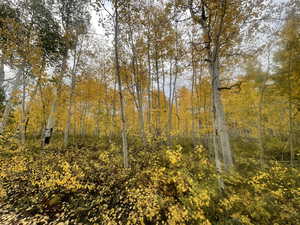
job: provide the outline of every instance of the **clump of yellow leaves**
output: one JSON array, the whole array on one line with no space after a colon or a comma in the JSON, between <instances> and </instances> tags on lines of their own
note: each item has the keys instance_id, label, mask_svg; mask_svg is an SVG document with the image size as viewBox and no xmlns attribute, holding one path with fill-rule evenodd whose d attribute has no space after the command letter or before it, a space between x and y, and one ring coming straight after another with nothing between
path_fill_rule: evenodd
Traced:
<instances>
[{"instance_id":1,"label":"clump of yellow leaves","mask_svg":"<svg viewBox=\"0 0 300 225\"><path fill-rule=\"evenodd\" d=\"M257 173L249 177L242 177L237 174L232 174L225 178L226 190L226 195L221 198L218 204L218 215L225 220L225 219L234 223L236 222L249 225L256 224L258 220L260 224L264 225L271 224L300 224L300 219L296 209L300 207L297 202L299 199L300 191L292 187L297 187L295 176L297 170L285 167L276 162L270 168L258 170ZM230 218L226 217L230 214Z\"/></svg>"},{"instance_id":2,"label":"clump of yellow leaves","mask_svg":"<svg viewBox=\"0 0 300 225\"><path fill-rule=\"evenodd\" d=\"M27 158L24 156L20 155L18 156L13 156L12 158L8 159L0 159L0 179L8 176L12 176L19 173L25 172L27 169Z\"/></svg>"},{"instance_id":3,"label":"clump of yellow leaves","mask_svg":"<svg viewBox=\"0 0 300 225\"><path fill-rule=\"evenodd\" d=\"M175 150L167 149L166 152L166 156L169 162L173 165L178 165L182 159L182 155L181 150L182 152L182 147L178 145Z\"/></svg>"},{"instance_id":4,"label":"clump of yellow leaves","mask_svg":"<svg viewBox=\"0 0 300 225\"><path fill-rule=\"evenodd\" d=\"M6 192L4 188L3 189L2 185L0 185L0 199L6 197Z\"/></svg>"},{"instance_id":5,"label":"clump of yellow leaves","mask_svg":"<svg viewBox=\"0 0 300 225\"><path fill-rule=\"evenodd\" d=\"M75 190L87 188L89 189L93 189L94 185L88 184L90 185L82 184L81 180L84 178L84 174L76 164L72 165L66 161L62 161L59 166L59 170L55 170L49 166L44 168L45 172L45 175L34 180L32 182L33 185L37 185L41 188L47 188L50 190L56 189L56 188L60 187L64 188L68 190Z\"/></svg>"}]
</instances>

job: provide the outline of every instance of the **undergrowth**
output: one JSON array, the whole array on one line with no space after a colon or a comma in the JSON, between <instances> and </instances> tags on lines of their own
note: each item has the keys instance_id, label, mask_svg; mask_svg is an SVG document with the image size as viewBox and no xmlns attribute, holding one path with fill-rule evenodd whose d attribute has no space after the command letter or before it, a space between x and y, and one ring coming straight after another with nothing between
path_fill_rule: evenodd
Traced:
<instances>
[{"instance_id":1,"label":"undergrowth","mask_svg":"<svg viewBox=\"0 0 300 225\"><path fill-rule=\"evenodd\" d=\"M299 170L285 166L275 162L271 162L262 169L255 159L238 158L236 170L221 178L225 181L225 191L220 194L217 181L219 175L215 173L214 163L209 160L208 151L200 145L183 148L180 144L169 148L163 140L149 138L144 144L133 137L130 142L130 169L122 169L122 156L120 142L104 138L100 141L73 145L67 148L63 148L57 143L44 149L39 148L38 144L20 148L15 141L2 135L0 153L0 206L15 212L21 219L29 224L34 220L43 224L159 224L186 224L190 225L203 224L300 224L300 218L299 214L300 206Z\"/></svg>"}]
</instances>

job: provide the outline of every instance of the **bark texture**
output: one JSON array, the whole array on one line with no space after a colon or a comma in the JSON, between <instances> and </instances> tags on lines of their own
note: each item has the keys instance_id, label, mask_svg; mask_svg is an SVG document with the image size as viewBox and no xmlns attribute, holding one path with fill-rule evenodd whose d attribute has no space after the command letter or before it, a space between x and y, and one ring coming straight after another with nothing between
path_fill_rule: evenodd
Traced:
<instances>
[{"instance_id":1,"label":"bark texture","mask_svg":"<svg viewBox=\"0 0 300 225\"><path fill-rule=\"evenodd\" d=\"M22 76L24 72L24 66L22 65L18 70L17 75L16 73L16 78L12 88L11 95L7 102L5 106L5 109L3 114L2 119L0 123L0 134L3 133L3 132L5 129L6 128L10 113L12 109L13 101L15 98L15 94L19 87L22 81Z\"/></svg>"},{"instance_id":2,"label":"bark texture","mask_svg":"<svg viewBox=\"0 0 300 225\"><path fill-rule=\"evenodd\" d=\"M115 32L114 30L115 35L114 40L115 60L115 64L116 68L115 71L118 85L118 89L120 101L121 118L122 134L122 142L123 158L124 168L128 168L129 166L128 154L127 133L127 127L125 114L124 103L124 98L122 90L122 84L120 72L119 55L119 40L118 42L119 34L119 21L118 2L115 2Z\"/></svg>"}]
</instances>

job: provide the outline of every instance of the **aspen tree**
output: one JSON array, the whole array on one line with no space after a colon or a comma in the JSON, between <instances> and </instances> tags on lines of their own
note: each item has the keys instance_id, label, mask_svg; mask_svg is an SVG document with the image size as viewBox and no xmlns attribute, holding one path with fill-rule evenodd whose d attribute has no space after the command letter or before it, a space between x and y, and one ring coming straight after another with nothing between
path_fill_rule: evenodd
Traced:
<instances>
[{"instance_id":1,"label":"aspen tree","mask_svg":"<svg viewBox=\"0 0 300 225\"><path fill-rule=\"evenodd\" d=\"M122 140L123 160L124 168L128 168L129 166L128 153L127 132L127 125L125 112L125 108L123 90L121 76L120 71L119 50L119 14L120 6L122 2L118 1L114 1L113 3L114 7L114 41L115 61L115 70L117 81L119 95L120 103L121 117L121 121L122 131L121 129L122 136Z\"/></svg>"}]
</instances>

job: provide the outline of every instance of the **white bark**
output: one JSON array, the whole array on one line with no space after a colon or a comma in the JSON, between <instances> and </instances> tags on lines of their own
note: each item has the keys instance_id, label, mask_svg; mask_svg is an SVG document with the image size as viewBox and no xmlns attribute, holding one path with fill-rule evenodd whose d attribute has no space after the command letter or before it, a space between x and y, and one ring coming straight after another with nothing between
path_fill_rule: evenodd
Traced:
<instances>
[{"instance_id":1,"label":"white bark","mask_svg":"<svg viewBox=\"0 0 300 225\"><path fill-rule=\"evenodd\" d=\"M151 113L152 109L151 96L151 86L152 80L151 71L151 67L150 50L150 46L149 29L148 29L147 46L147 54L148 72L148 77L147 92L148 96L147 97L147 103L148 107L147 118L148 126L148 130L150 133L152 129L151 124Z\"/></svg>"},{"instance_id":2,"label":"white bark","mask_svg":"<svg viewBox=\"0 0 300 225\"><path fill-rule=\"evenodd\" d=\"M53 100L47 122L46 127L44 133L44 139L43 144L49 144L50 142L55 124L57 106L58 96L58 92L57 87L54 87L53 92Z\"/></svg>"},{"instance_id":3,"label":"white bark","mask_svg":"<svg viewBox=\"0 0 300 225\"><path fill-rule=\"evenodd\" d=\"M229 140L229 136L225 119L225 115L223 105L221 100L220 91L220 66L219 62L220 42L220 38L223 31L224 33L224 19L226 12L226 2L220 2L221 6L223 12L218 19L218 28L216 33L213 33L213 37L211 37L212 34L209 29L211 25L207 24L206 20L196 15L196 14L193 8L193 0L189 0L189 9L192 17L194 21L201 25L202 31L203 29L204 36L209 37L209 40L206 44L207 60L209 63L209 71L211 76L212 82L212 96L213 118L213 124L215 139L214 143L215 153L218 153L220 148L222 153L224 166L226 170L228 170L233 167L233 162L231 148ZM216 164L218 170L218 159L216 154L215 158ZM204 8L202 8L202 13L205 13Z\"/></svg>"},{"instance_id":4,"label":"white bark","mask_svg":"<svg viewBox=\"0 0 300 225\"><path fill-rule=\"evenodd\" d=\"M259 139L260 157L260 162L262 166L264 162L264 147L265 149L264 142L264 138L265 130L263 118L263 111L265 96L266 87L266 83L268 79L270 67L270 50L269 48L268 55L267 69L267 73L265 76L260 88L260 97L258 109L259 109L259 131Z\"/></svg>"},{"instance_id":5,"label":"white bark","mask_svg":"<svg viewBox=\"0 0 300 225\"><path fill-rule=\"evenodd\" d=\"M42 146L49 144L52 136L54 127L56 122L56 114L58 101L61 93L61 88L63 80L64 73L66 72L67 67L68 49L66 53L64 56L63 60L61 73L59 74L57 82L57 86L54 87L53 92L53 100L51 105L50 114L49 114L45 129L43 139Z\"/></svg>"},{"instance_id":6,"label":"white bark","mask_svg":"<svg viewBox=\"0 0 300 225\"><path fill-rule=\"evenodd\" d=\"M168 123L168 144L171 145L172 143L172 134L171 136L172 128L172 114L174 102L176 91L176 87L178 75L178 34L177 23L176 21L175 30L175 34L176 32L175 39L176 39L175 42L175 63L174 68L175 66L174 82L172 83L171 69L170 72L170 94L169 99L170 103L169 104ZM172 65L170 62L170 66ZM172 92L172 96L171 94Z\"/></svg>"},{"instance_id":7,"label":"white bark","mask_svg":"<svg viewBox=\"0 0 300 225\"><path fill-rule=\"evenodd\" d=\"M119 45L118 41L119 35L119 30L118 5L117 7L118 2L115 2L115 32L114 42L115 52L115 66L116 66L115 70L118 86L119 95L120 101L121 119L122 131L122 142L123 158L124 168L128 168L129 166L128 153L127 132L127 127L125 114L124 103L124 98L122 90L122 84L120 72L119 55L119 48L118 50Z\"/></svg>"},{"instance_id":8,"label":"white bark","mask_svg":"<svg viewBox=\"0 0 300 225\"><path fill-rule=\"evenodd\" d=\"M233 162L231 149L229 140L229 136L227 126L226 124L224 110L223 105L221 101L220 90L219 91L220 84L219 75L220 77L219 68L219 63L217 58L215 62L211 62L210 67L210 72L212 79L212 93L213 117L213 121L215 132L215 134L217 138L217 142L215 146L215 148L220 148L222 153L224 164L225 169L228 169L233 167Z\"/></svg>"},{"instance_id":9,"label":"white bark","mask_svg":"<svg viewBox=\"0 0 300 225\"><path fill-rule=\"evenodd\" d=\"M21 136L21 141L22 145L24 145L26 140L25 133L26 114L26 101L25 103L26 97L26 80L25 73L23 73L22 76L22 103L21 120L21 124L20 128Z\"/></svg>"},{"instance_id":10,"label":"white bark","mask_svg":"<svg viewBox=\"0 0 300 225\"><path fill-rule=\"evenodd\" d=\"M292 167L294 164L295 154L294 150L293 135L294 131L293 124L294 123L293 118L292 109L293 111L292 102L292 88L293 90L292 83L292 72L291 72L292 54L291 49L289 54L288 61L289 68L288 71L288 100L289 118L289 141L290 159L290 163Z\"/></svg>"},{"instance_id":11,"label":"white bark","mask_svg":"<svg viewBox=\"0 0 300 225\"><path fill-rule=\"evenodd\" d=\"M16 79L13 85L10 98L8 100L5 106L5 109L3 114L2 119L0 122L0 135L5 130L9 117L12 107L13 101L15 98L15 96L16 92L20 85L23 72L24 72L24 66L22 65L18 70L18 71L16 75Z\"/></svg>"},{"instance_id":12,"label":"white bark","mask_svg":"<svg viewBox=\"0 0 300 225\"><path fill-rule=\"evenodd\" d=\"M2 59L0 59L0 89L3 88L5 77L4 67L4 63Z\"/></svg>"},{"instance_id":13,"label":"white bark","mask_svg":"<svg viewBox=\"0 0 300 225\"><path fill-rule=\"evenodd\" d=\"M72 74L71 88L70 93L68 104L67 117L66 126L64 132L64 145L66 148L68 144L69 134L71 126L72 109L72 105L74 93L75 87L75 74Z\"/></svg>"},{"instance_id":14,"label":"white bark","mask_svg":"<svg viewBox=\"0 0 300 225\"><path fill-rule=\"evenodd\" d=\"M68 144L70 130L71 126L72 110L73 97L74 95L76 82L76 78L77 66L79 62L81 55L82 45L82 41L81 44L80 49L77 55L77 51L75 48L74 56L73 67L71 75L71 87L68 104L67 117L66 126L64 132L64 146L66 147ZM76 46L77 44L78 40L77 42L76 40Z\"/></svg>"},{"instance_id":15,"label":"white bark","mask_svg":"<svg viewBox=\"0 0 300 225\"><path fill-rule=\"evenodd\" d=\"M195 90L196 68L196 64L195 53L193 45L194 39L193 33L190 35L192 36L191 39L192 43L191 44L191 57L192 73L192 77L191 98L191 102L192 124L192 128L191 133L193 142L195 145L195 111L194 98L195 94Z\"/></svg>"}]
</instances>

